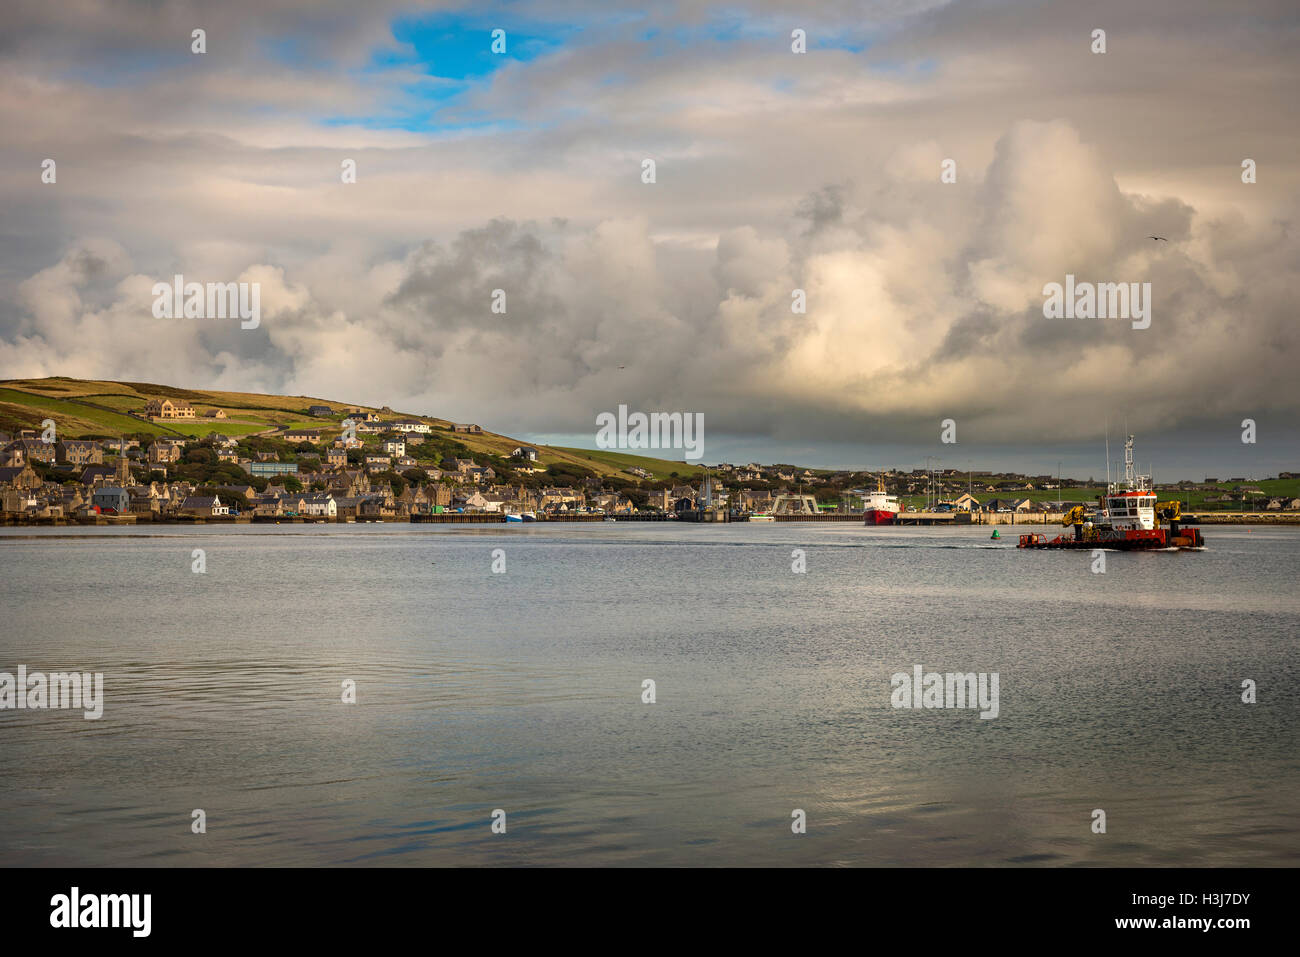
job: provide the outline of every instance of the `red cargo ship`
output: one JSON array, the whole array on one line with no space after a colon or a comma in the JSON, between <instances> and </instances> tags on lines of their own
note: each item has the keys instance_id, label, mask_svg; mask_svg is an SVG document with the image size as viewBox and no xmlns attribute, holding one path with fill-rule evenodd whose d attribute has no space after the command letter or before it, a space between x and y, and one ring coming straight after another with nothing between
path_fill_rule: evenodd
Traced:
<instances>
[{"instance_id":1,"label":"red cargo ship","mask_svg":"<svg viewBox=\"0 0 1300 957\"><path fill-rule=\"evenodd\" d=\"M1025 534L1020 536L1018 548L1106 549L1127 550L1200 550L1205 547L1199 528L1182 526L1180 503L1176 501L1159 504L1149 476L1135 475L1133 459L1133 436L1129 435L1125 447L1125 481L1123 486L1108 483L1107 492L1093 507L1076 506L1065 515L1062 523L1073 531L1050 539L1045 534Z\"/></svg>"},{"instance_id":2,"label":"red cargo ship","mask_svg":"<svg viewBox=\"0 0 1300 957\"><path fill-rule=\"evenodd\" d=\"M877 489L864 496L864 525L887 525L893 523L897 515L901 510L897 497L886 494L883 477L879 477Z\"/></svg>"}]
</instances>

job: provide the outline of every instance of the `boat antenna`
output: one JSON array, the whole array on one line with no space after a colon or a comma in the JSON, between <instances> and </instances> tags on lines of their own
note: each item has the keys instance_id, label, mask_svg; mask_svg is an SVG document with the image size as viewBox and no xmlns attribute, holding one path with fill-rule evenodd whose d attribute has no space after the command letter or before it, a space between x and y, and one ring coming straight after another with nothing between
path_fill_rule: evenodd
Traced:
<instances>
[{"instance_id":1,"label":"boat antenna","mask_svg":"<svg viewBox=\"0 0 1300 957\"><path fill-rule=\"evenodd\" d=\"M1110 491L1110 467L1109 450L1108 427L1108 417L1106 423L1106 452L1107 474L1107 486L1106 491L1108 495Z\"/></svg>"}]
</instances>

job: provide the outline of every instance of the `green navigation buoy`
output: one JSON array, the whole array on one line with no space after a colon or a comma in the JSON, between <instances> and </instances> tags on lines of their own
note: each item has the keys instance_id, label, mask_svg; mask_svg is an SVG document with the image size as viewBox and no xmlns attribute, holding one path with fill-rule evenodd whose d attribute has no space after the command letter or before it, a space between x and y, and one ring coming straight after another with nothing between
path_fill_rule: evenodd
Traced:
<instances>
[{"instance_id":1,"label":"green navigation buoy","mask_svg":"<svg viewBox=\"0 0 1300 957\"><path fill-rule=\"evenodd\" d=\"M1000 539L1000 535L999 531L995 528L991 535L991 539Z\"/></svg>"}]
</instances>

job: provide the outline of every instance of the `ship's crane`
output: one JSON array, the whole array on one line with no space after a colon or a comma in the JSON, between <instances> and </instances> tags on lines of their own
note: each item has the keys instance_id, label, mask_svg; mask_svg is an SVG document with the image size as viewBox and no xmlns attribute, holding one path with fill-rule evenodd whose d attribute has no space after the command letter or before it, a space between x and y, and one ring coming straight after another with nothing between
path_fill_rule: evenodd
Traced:
<instances>
[{"instance_id":1,"label":"ship's crane","mask_svg":"<svg viewBox=\"0 0 1300 957\"><path fill-rule=\"evenodd\" d=\"M1160 502L1156 504L1155 512L1157 520L1169 523L1178 522L1181 518L1181 501L1176 501Z\"/></svg>"},{"instance_id":2,"label":"ship's crane","mask_svg":"<svg viewBox=\"0 0 1300 957\"><path fill-rule=\"evenodd\" d=\"M1088 511L1086 507L1082 506L1074 506L1063 516L1062 523L1063 526L1079 525L1083 524L1089 520Z\"/></svg>"}]
</instances>

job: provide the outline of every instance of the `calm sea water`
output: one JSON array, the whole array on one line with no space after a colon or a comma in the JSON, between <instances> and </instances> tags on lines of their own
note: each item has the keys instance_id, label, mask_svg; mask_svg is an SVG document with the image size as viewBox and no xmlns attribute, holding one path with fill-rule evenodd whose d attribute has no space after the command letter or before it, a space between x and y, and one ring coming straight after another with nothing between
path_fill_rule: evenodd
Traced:
<instances>
[{"instance_id":1,"label":"calm sea water","mask_svg":"<svg viewBox=\"0 0 1300 957\"><path fill-rule=\"evenodd\" d=\"M0 530L1 669L103 671L107 704L99 722L70 711L0 711L0 865L1295 865L1300 859L1299 529L1208 527L1205 553L1108 554L1106 574L1092 574L1090 554L1022 552L979 529L871 529L839 524L702 526L670 524L459 526L400 525ZM925 670L1000 673L1000 717L981 721L975 711L892 709L890 675ZM1242 680L1258 682L1258 704L1241 703ZM206 810L208 833L191 834L192 809ZM794 808L807 812L807 834L790 833ZM193 548L206 550L207 574L191 572ZM1106 810L1107 833L1090 831L1094 808ZM506 834L489 829L495 808L506 810ZM344 680L357 682L357 704L341 702ZM791 572L794 548L805 550L807 573ZM656 704L641 702L645 678L656 681ZM493 574L493 549L504 549L505 573Z\"/></svg>"}]
</instances>

